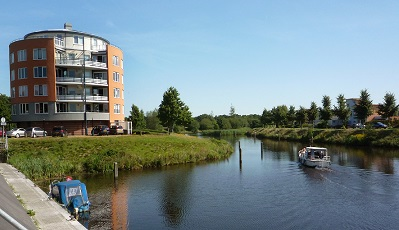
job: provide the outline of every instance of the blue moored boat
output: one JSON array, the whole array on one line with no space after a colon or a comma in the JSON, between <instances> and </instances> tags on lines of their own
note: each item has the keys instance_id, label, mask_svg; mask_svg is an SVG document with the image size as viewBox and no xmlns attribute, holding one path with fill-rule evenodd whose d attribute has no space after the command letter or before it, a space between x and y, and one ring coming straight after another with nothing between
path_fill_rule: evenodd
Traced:
<instances>
[{"instance_id":1,"label":"blue moored boat","mask_svg":"<svg viewBox=\"0 0 399 230\"><path fill-rule=\"evenodd\" d=\"M85 184L78 180L71 180L67 181L58 182L58 181L51 183L51 197L55 199L59 203L68 210L68 212L72 214L76 217L80 213L86 212L90 210L90 203L88 199L88 196Z\"/></svg>"}]
</instances>

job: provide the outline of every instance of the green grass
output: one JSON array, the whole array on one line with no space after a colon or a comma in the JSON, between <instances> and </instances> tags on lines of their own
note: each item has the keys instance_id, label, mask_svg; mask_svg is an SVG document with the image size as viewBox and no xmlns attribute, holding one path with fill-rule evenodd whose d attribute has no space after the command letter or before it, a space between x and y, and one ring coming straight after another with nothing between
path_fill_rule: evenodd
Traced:
<instances>
[{"instance_id":1,"label":"green grass","mask_svg":"<svg viewBox=\"0 0 399 230\"><path fill-rule=\"evenodd\" d=\"M65 175L79 173L102 173L112 171L114 166L114 162L117 162L119 169L128 170L156 167L185 163L192 163L201 161L227 159L233 151L232 146L226 142L213 139L209 139L199 138L181 135L144 135L142 136L135 135L131 136L78 137L58 138L47 137L34 139L29 138L9 139L9 163L11 164L31 179L59 178Z\"/></svg>"}]
</instances>

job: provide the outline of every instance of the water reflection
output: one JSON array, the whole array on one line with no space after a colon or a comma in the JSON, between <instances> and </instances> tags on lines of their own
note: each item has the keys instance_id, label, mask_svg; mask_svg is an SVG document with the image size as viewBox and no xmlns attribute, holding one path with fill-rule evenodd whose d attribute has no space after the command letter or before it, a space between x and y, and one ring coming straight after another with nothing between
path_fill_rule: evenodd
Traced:
<instances>
[{"instance_id":1,"label":"water reflection","mask_svg":"<svg viewBox=\"0 0 399 230\"><path fill-rule=\"evenodd\" d=\"M173 172L170 171L166 173L165 179L163 180L162 187L159 200L160 200L160 210L162 211L165 221L166 226L171 227L176 227L180 225L185 213L189 208L186 202L190 193L190 174L191 170L187 170L186 166L184 171L178 168Z\"/></svg>"}]
</instances>

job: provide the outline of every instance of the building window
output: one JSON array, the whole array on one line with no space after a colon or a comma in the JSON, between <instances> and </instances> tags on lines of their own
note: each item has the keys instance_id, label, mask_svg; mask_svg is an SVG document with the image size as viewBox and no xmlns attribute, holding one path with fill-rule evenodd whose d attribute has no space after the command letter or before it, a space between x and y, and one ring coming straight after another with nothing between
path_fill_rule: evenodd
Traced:
<instances>
[{"instance_id":1,"label":"building window","mask_svg":"<svg viewBox=\"0 0 399 230\"><path fill-rule=\"evenodd\" d=\"M15 71L13 70L11 70L10 75L11 81L14 81L15 79Z\"/></svg>"},{"instance_id":2,"label":"building window","mask_svg":"<svg viewBox=\"0 0 399 230\"><path fill-rule=\"evenodd\" d=\"M47 78L47 68L45 67L34 67L34 78Z\"/></svg>"},{"instance_id":3,"label":"building window","mask_svg":"<svg viewBox=\"0 0 399 230\"><path fill-rule=\"evenodd\" d=\"M124 99L124 90L122 90L122 99Z\"/></svg>"},{"instance_id":4,"label":"building window","mask_svg":"<svg viewBox=\"0 0 399 230\"><path fill-rule=\"evenodd\" d=\"M23 86L19 86L19 97L27 97L28 95L28 86L26 85L21 85Z\"/></svg>"},{"instance_id":5,"label":"building window","mask_svg":"<svg viewBox=\"0 0 399 230\"><path fill-rule=\"evenodd\" d=\"M119 66L119 57L117 56L113 56L113 65Z\"/></svg>"},{"instance_id":6,"label":"building window","mask_svg":"<svg viewBox=\"0 0 399 230\"><path fill-rule=\"evenodd\" d=\"M115 82L119 82L120 78L119 80L119 73L117 72L113 72L113 81Z\"/></svg>"},{"instance_id":7,"label":"building window","mask_svg":"<svg viewBox=\"0 0 399 230\"><path fill-rule=\"evenodd\" d=\"M45 60L46 58L46 48L38 48L33 50L34 54L34 55L33 59L36 60Z\"/></svg>"},{"instance_id":8,"label":"building window","mask_svg":"<svg viewBox=\"0 0 399 230\"><path fill-rule=\"evenodd\" d=\"M10 53L10 64L13 64L14 62L14 53Z\"/></svg>"},{"instance_id":9,"label":"building window","mask_svg":"<svg viewBox=\"0 0 399 230\"><path fill-rule=\"evenodd\" d=\"M11 108L11 115L17 115L17 104L13 104Z\"/></svg>"},{"instance_id":10,"label":"building window","mask_svg":"<svg viewBox=\"0 0 399 230\"><path fill-rule=\"evenodd\" d=\"M47 114L48 112L48 103L35 103L35 113L38 114Z\"/></svg>"},{"instance_id":11,"label":"building window","mask_svg":"<svg viewBox=\"0 0 399 230\"><path fill-rule=\"evenodd\" d=\"M71 60L75 60L76 56L76 54L74 53L68 53L68 59Z\"/></svg>"},{"instance_id":12,"label":"building window","mask_svg":"<svg viewBox=\"0 0 399 230\"><path fill-rule=\"evenodd\" d=\"M114 112L115 114L119 114L120 112L120 104L114 104Z\"/></svg>"},{"instance_id":13,"label":"building window","mask_svg":"<svg viewBox=\"0 0 399 230\"><path fill-rule=\"evenodd\" d=\"M114 88L114 98L120 98L120 89L118 88Z\"/></svg>"},{"instance_id":14,"label":"building window","mask_svg":"<svg viewBox=\"0 0 399 230\"><path fill-rule=\"evenodd\" d=\"M57 106L56 110L57 108L57 113L66 112L68 112L67 107L68 109L68 104L66 103L57 103L56 106Z\"/></svg>"},{"instance_id":15,"label":"building window","mask_svg":"<svg viewBox=\"0 0 399 230\"><path fill-rule=\"evenodd\" d=\"M29 114L29 104L27 103L24 103L20 104L20 114Z\"/></svg>"},{"instance_id":16,"label":"building window","mask_svg":"<svg viewBox=\"0 0 399 230\"><path fill-rule=\"evenodd\" d=\"M27 68L25 67L23 68L19 68L18 71L18 79L26 79L27 77Z\"/></svg>"},{"instance_id":17,"label":"building window","mask_svg":"<svg viewBox=\"0 0 399 230\"><path fill-rule=\"evenodd\" d=\"M123 69L123 59L121 59L121 69Z\"/></svg>"},{"instance_id":18,"label":"building window","mask_svg":"<svg viewBox=\"0 0 399 230\"><path fill-rule=\"evenodd\" d=\"M26 50L19 50L17 54L18 56L18 62L25 61L27 60L27 54Z\"/></svg>"},{"instance_id":19,"label":"building window","mask_svg":"<svg viewBox=\"0 0 399 230\"><path fill-rule=\"evenodd\" d=\"M74 44L78 44L83 45L83 36L74 36Z\"/></svg>"},{"instance_id":20,"label":"building window","mask_svg":"<svg viewBox=\"0 0 399 230\"><path fill-rule=\"evenodd\" d=\"M11 98L15 98L16 92L15 87L12 87L11 90Z\"/></svg>"},{"instance_id":21,"label":"building window","mask_svg":"<svg viewBox=\"0 0 399 230\"><path fill-rule=\"evenodd\" d=\"M47 96L47 85L35 85L34 88L34 96Z\"/></svg>"}]
</instances>

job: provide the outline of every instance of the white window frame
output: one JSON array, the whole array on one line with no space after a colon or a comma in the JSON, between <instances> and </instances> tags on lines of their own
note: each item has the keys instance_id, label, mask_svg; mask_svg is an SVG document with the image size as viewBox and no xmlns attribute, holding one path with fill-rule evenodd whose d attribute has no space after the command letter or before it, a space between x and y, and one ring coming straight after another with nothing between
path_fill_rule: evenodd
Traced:
<instances>
[{"instance_id":1,"label":"white window frame","mask_svg":"<svg viewBox=\"0 0 399 230\"><path fill-rule=\"evenodd\" d=\"M47 67L45 66L37 66L39 67L34 67L34 78L47 78Z\"/></svg>"},{"instance_id":2,"label":"white window frame","mask_svg":"<svg viewBox=\"0 0 399 230\"><path fill-rule=\"evenodd\" d=\"M25 114L29 114L29 104L27 103L23 103L19 105L19 111L21 115Z\"/></svg>"},{"instance_id":3,"label":"white window frame","mask_svg":"<svg viewBox=\"0 0 399 230\"><path fill-rule=\"evenodd\" d=\"M33 59L34 60L46 60L46 48L36 48L34 49L33 50L33 54L34 52Z\"/></svg>"},{"instance_id":4,"label":"white window frame","mask_svg":"<svg viewBox=\"0 0 399 230\"><path fill-rule=\"evenodd\" d=\"M118 66L119 66L119 57L117 56L113 56L112 60L113 58L113 65Z\"/></svg>"},{"instance_id":5,"label":"white window frame","mask_svg":"<svg viewBox=\"0 0 399 230\"><path fill-rule=\"evenodd\" d=\"M10 76L11 81L14 81L15 79L15 72L16 71L12 70L11 69Z\"/></svg>"},{"instance_id":6,"label":"white window frame","mask_svg":"<svg viewBox=\"0 0 399 230\"><path fill-rule=\"evenodd\" d=\"M114 98L120 98L120 89L118 88L114 88Z\"/></svg>"},{"instance_id":7,"label":"white window frame","mask_svg":"<svg viewBox=\"0 0 399 230\"><path fill-rule=\"evenodd\" d=\"M16 90L15 87L11 87L11 98L15 98L16 94Z\"/></svg>"},{"instance_id":8,"label":"white window frame","mask_svg":"<svg viewBox=\"0 0 399 230\"><path fill-rule=\"evenodd\" d=\"M43 85L34 85L34 96L45 96L49 95L47 93L47 85L45 84Z\"/></svg>"},{"instance_id":9,"label":"white window frame","mask_svg":"<svg viewBox=\"0 0 399 230\"><path fill-rule=\"evenodd\" d=\"M120 114L120 104L114 104L114 114Z\"/></svg>"},{"instance_id":10,"label":"white window frame","mask_svg":"<svg viewBox=\"0 0 399 230\"><path fill-rule=\"evenodd\" d=\"M18 91L19 89L18 94L19 92L19 97L28 97L28 86L26 85L20 85Z\"/></svg>"},{"instance_id":11,"label":"white window frame","mask_svg":"<svg viewBox=\"0 0 399 230\"><path fill-rule=\"evenodd\" d=\"M83 45L84 41L84 37L83 36L75 35L74 38L74 44L76 44Z\"/></svg>"},{"instance_id":12,"label":"white window frame","mask_svg":"<svg viewBox=\"0 0 399 230\"><path fill-rule=\"evenodd\" d=\"M17 104L12 104L11 111L11 115L17 115Z\"/></svg>"},{"instance_id":13,"label":"white window frame","mask_svg":"<svg viewBox=\"0 0 399 230\"><path fill-rule=\"evenodd\" d=\"M27 50L25 49L23 50L18 50L17 54L18 58L18 62L26 61L27 59Z\"/></svg>"},{"instance_id":14,"label":"white window frame","mask_svg":"<svg viewBox=\"0 0 399 230\"><path fill-rule=\"evenodd\" d=\"M40 103L35 103L35 114L48 114L48 104L47 102L44 102Z\"/></svg>"},{"instance_id":15,"label":"white window frame","mask_svg":"<svg viewBox=\"0 0 399 230\"><path fill-rule=\"evenodd\" d=\"M19 68L18 71L18 79L27 79L27 68L25 67L21 68Z\"/></svg>"},{"instance_id":16,"label":"white window frame","mask_svg":"<svg viewBox=\"0 0 399 230\"><path fill-rule=\"evenodd\" d=\"M120 80L120 76L119 72L113 72L113 81L115 82L119 82Z\"/></svg>"},{"instance_id":17,"label":"white window frame","mask_svg":"<svg viewBox=\"0 0 399 230\"><path fill-rule=\"evenodd\" d=\"M11 53L10 54L10 64L13 64L15 60L14 59L14 52L13 52Z\"/></svg>"}]
</instances>

